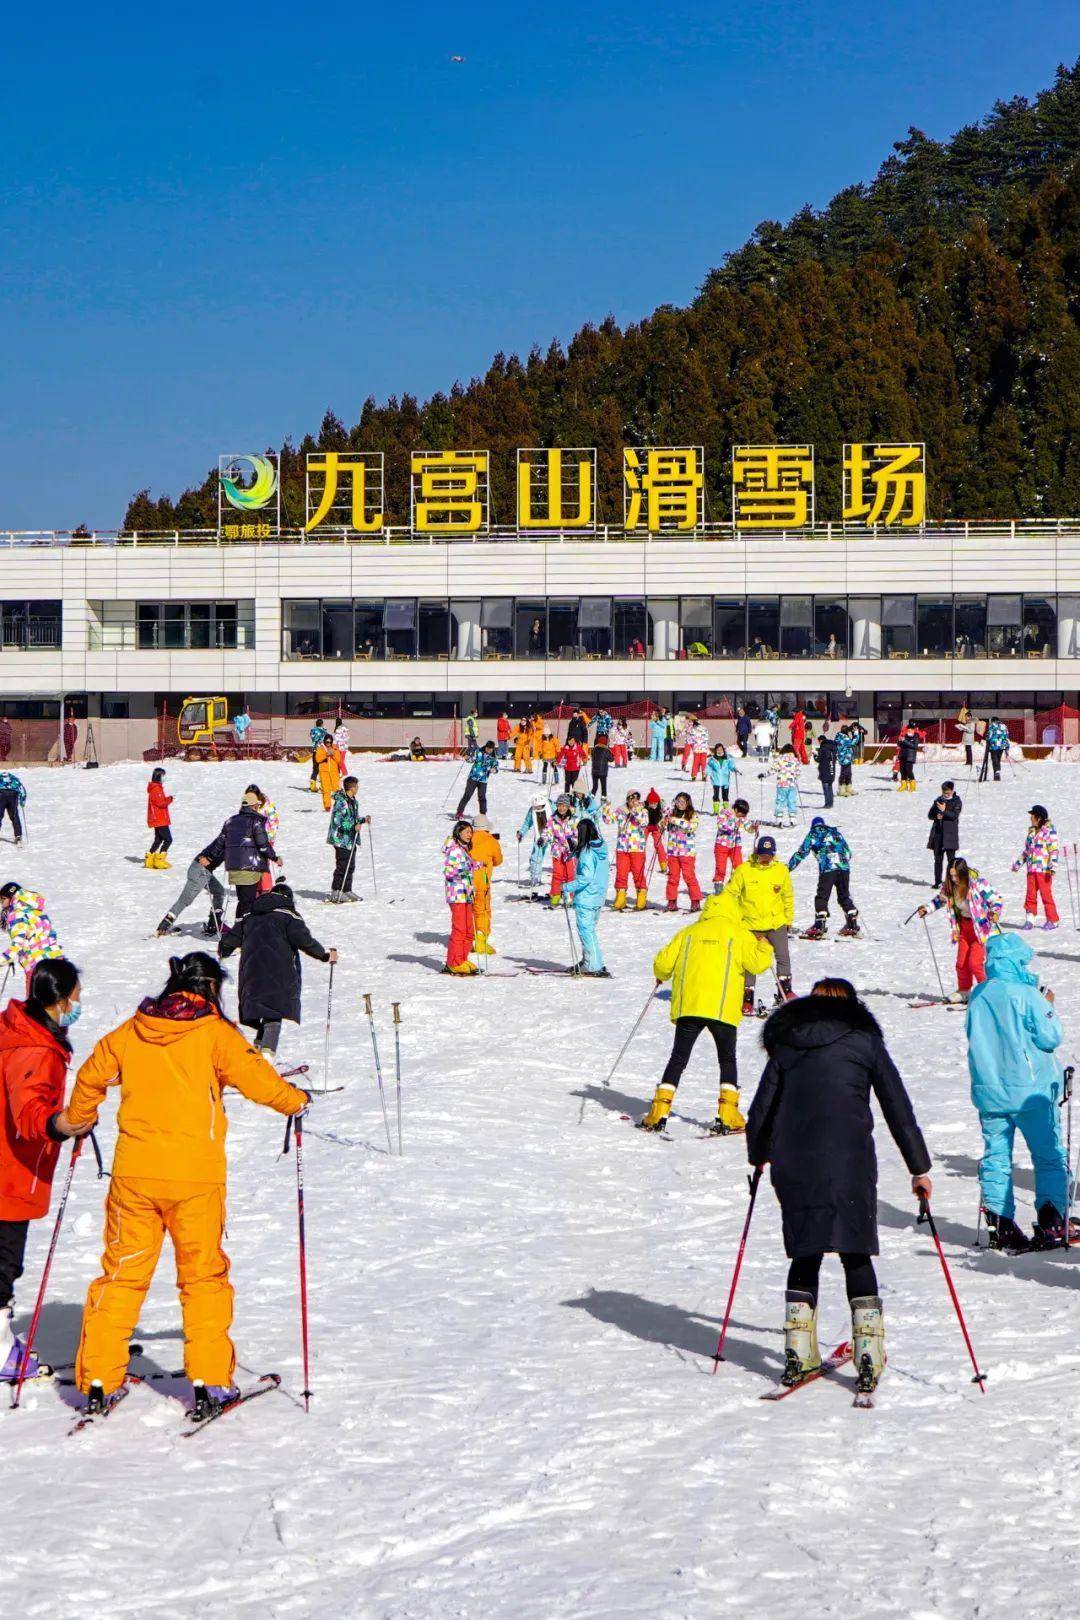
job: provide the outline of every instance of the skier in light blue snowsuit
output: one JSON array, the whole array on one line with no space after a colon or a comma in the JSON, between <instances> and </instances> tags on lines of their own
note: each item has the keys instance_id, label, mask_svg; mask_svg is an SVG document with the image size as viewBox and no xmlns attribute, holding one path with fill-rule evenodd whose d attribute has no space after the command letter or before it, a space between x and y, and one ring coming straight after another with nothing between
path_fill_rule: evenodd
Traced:
<instances>
[{"instance_id":1,"label":"skier in light blue snowsuit","mask_svg":"<svg viewBox=\"0 0 1080 1620\"><path fill-rule=\"evenodd\" d=\"M531 833L533 841L529 862L529 879L534 895L539 896L542 892L544 859L552 844L551 819L551 807L546 794L536 794L533 798L516 837L519 843Z\"/></svg>"},{"instance_id":2,"label":"skier in light blue snowsuit","mask_svg":"<svg viewBox=\"0 0 1080 1620\"><path fill-rule=\"evenodd\" d=\"M650 749L649 759L650 763L664 763L664 745L667 732L667 722L665 717L654 714L649 723Z\"/></svg>"},{"instance_id":3,"label":"skier in light blue snowsuit","mask_svg":"<svg viewBox=\"0 0 1080 1620\"><path fill-rule=\"evenodd\" d=\"M598 917L606 901L610 868L610 861L607 845L593 822L586 817L578 823L578 852L575 878L562 889L573 901L577 929L583 954L580 972L585 976L609 976L599 946L596 929Z\"/></svg>"}]
</instances>

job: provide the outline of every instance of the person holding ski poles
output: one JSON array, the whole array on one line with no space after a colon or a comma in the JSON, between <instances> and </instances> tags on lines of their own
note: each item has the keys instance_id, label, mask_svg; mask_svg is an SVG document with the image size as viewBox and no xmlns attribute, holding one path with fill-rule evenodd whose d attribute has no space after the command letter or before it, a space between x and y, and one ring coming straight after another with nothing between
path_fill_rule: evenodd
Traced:
<instances>
[{"instance_id":1,"label":"person holding ski poles","mask_svg":"<svg viewBox=\"0 0 1080 1620\"><path fill-rule=\"evenodd\" d=\"M299 958L301 952L320 962L337 963L338 953L315 940L297 911L292 889L280 879L268 893L260 894L250 910L222 933L217 955L223 960L237 950L241 951L238 983L239 1023L256 1030L252 1041L256 1049L272 1057L278 1050L282 1021L301 1023L301 972Z\"/></svg>"},{"instance_id":2,"label":"person holding ski poles","mask_svg":"<svg viewBox=\"0 0 1080 1620\"><path fill-rule=\"evenodd\" d=\"M737 782L738 773L733 760L728 755L725 746L718 742L712 749L706 764L706 774L712 788L712 808L714 814L718 814L721 798L724 805L728 804L731 781L734 776Z\"/></svg>"},{"instance_id":3,"label":"person holding ski poles","mask_svg":"<svg viewBox=\"0 0 1080 1620\"><path fill-rule=\"evenodd\" d=\"M233 1309L228 1260L222 1248L225 1220L227 1122L222 1093L227 1086L283 1115L297 1115L309 1106L310 1095L286 1082L225 1016L220 1001L225 972L213 956L197 951L169 961L169 977L160 995L143 999L137 1012L100 1040L80 1068L70 1101L54 1122L60 1135L81 1134L94 1126L109 1089L119 1088L118 1135L106 1204L102 1274L89 1286L74 1376L89 1414L104 1412L126 1382L129 1345L167 1233L174 1246L184 1332L184 1367L193 1389L192 1417L207 1418L238 1397L234 1379L236 1356L230 1336Z\"/></svg>"},{"instance_id":4,"label":"person holding ski poles","mask_svg":"<svg viewBox=\"0 0 1080 1620\"><path fill-rule=\"evenodd\" d=\"M487 815L488 810L487 791L489 779L500 770L494 741L488 741L474 755L465 788L455 814L456 819L460 819L463 815L465 808L473 796L477 797L480 813Z\"/></svg>"},{"instance_id":5,"label":"person holding ski poles","mask_svg":"<svg viewBox=\"0 0 1080 1620\"><path fill-rule=\"evenodd\" d=\"M667 910L674 913L677 909L680 879L685 883L690 900L690 910L697 913L701 908L702 894L696 871L696 840L698 820L689 793L679 792L674 797L672 805L663 822L663 836L667 854L668 867L666 892Z\"/></svg>"},{"instance_id":6,"label":"person holding ski poles","mask_svg":"<svg viewBox=\"0 0 1080 1620\"><path fill-rule=\"evenodd\" d=\"M822 816L815 816L803 841L787 862L789 871L794 871L808 855L813 854L817 859L819 875L815 899L815 921L800 937L815 941L824 938L828 929L830 895L834 892L847 920L838 937L857 938L859 934L858 914L850 893L851 850L839 828L828 825Z\"/></svg>"},{"instance_id":7,"label":"person holding ski poles","mask_svg":"<svg viewBox=\"0 0 1080 1620\"><path fill-rule=\"evenodd\" d=\"M40 960L59 958L63 955L55 930L45 909L45 899L41 894L23 888L14 881L0 887L0 927L8 933L10 942L4 957L9 969L24 972L26 992L29 996L32 971Z\"/></svg>"},{"instance_id":8,"label":"person holding ski poles","mask_svg":"<svg viewBox=\"0 0 1080 1620\"><path fill-rule=\"evenodd\" d=\"M81 1013L81 988L77 968L64 957L40 961L33 971L26 1001L10 999L0 1015L0 1091L4 1100L0 1125L0 1382L17 1382L25 1348L23 1341L14 1335L12 1303L15 1285L23 1271L29 1223L47 1216L62 1135L55 1130L53 1119L63 1108L67 1069L73 1053L67 1032ZM42 1371L38 1358L31 1353L24 1375L33 1379Z\"/></svg>"},{"instance_id":9,"label":"person holding ski poles","mask_svg":"<svg viewBox=\"0 0 1080 1620\"><path fill-rule=\"evenodd\" d=\"M271 864L281 866L282 862L269 838L263 813L261 795L255 787L245 789L239 811L223 823L224 849L223 859L228 878L237 893L237 918L250 909L261 889L263 876L269 872Z\"/></svg>"},{"instance_id":10,"label":"person holding ski poles","mask_svg":"<svg viewBox=\"0 0 1080 1620\"><path fill-rule=\"evenodd\" d=\"M474 891L474 863L471 853L473 830L471 822L459 820L443 847L444 895L451 912L451 926L444 972L458 976L472 976L478 974L478 967L470 960L475 934Z\"/></svg>"},{"instance_id":11,"label":"person holding ski poles","mask_svg":"<svg viewBox=\"0 0 1080 1620\"><path fill-rule=\"evenodd\" d=\"M327 898L328 903L355 902L358 898L354 893L352 885L361 826L370 823L371 817L360 815L357 799L359 779L350 775L345 778L340 789L334 795L326 841L335 851L335 861L331 890Z\"/></svg>"},{"instance_id":12,"label":"person holding ski poles","mask_svg":"<svg viewBox=\"0 0 1080 1620\"><path fill-rule=\"evenodd\" d=\"M945 882L930 904L918 907L918 915L924 919L930 911L948 907L952 940L957 945L956 968L958 989L947 998L954 1003L967 1001L972 986L985 978L986 942L995 930L1000 932L999 925L1004 903L999 893L961 856L956 856L950 864Z\"/></svg>"},{"instance_id":13,"label":"person holding ski poles","mask_svg":"<svg viewBox=\"0 0 1080 1620\"><path fill-rule=\"evenodd\" d=\"M606 844L591 818L584 817L578 822L575 875L564 886L563 893L572 899L577 930L583 958L568 971L574 976L606 978L611 976L604 963L597 936L597 923L606 899L610 870L610 860Z\"/></svg>"},{"instance_id":14,"label":"person holding ski poles","mask_svg":"<svg viewBox=\"0 0 1080 1620\"><path fill-rule=\"evenodd\" d=\"M570 794L573 790L585 759L584 746L569 738L559 754L556 763L564 770L564 794Z\"/></svg>"},{"instance_id":15,"label":"person holding ski poles","mask_svg":"<svg viewBox=\"0 0 1080 1620\"><path fill-rule=\"evenodd\" d=\"M665 1130L677 1088L699 1035L707 1029L716 1047L720 1080L717 1115L709 1131L719 1135L737 1134L746 1128L739 1106L736 1040L742 1013L743 976L766 971L773 961L772 947L746 927L737 901L729 893L707 897L700 918L674 935L655 957L653 971L657 983L672 981L670 1020L676 1026L672 1051L647 1113L639 1122L639 1128L650 1131Z\"/></svg>"},{"instance_id":16,"label":"person holding ski poles","mask_svg":"<svg viewBox=\"0 0 1080 1620\"><path fill-rule=\"evenodd\" d=\"M656 861L662 874L667 873L667 853L663 838L663 824L665 813L665 803L654 787L650 788L644 800L648 823L646 834L646 848L651 843L653 847L653 857Z\"/></svg>"},{"instance_id":17,"label":"person holding ski poles","mask_svg":"<svg viewBox=\"0 0 1080 1620\"><path fill-rule=\"evenodd\" d=\"M858 739L856 734L845 724L840 729L836 738L836 757L839 770L838 790L839 796L854 796L852 774Z\"/></svg>"},{"instance_id":18,"label":"person holding ski poles","mask_svg":"<svg viewBox=\"0 0 1080 1620\"><path fill-rule=\"evenodd\" d=\"M794 826L799 808L799 791L800 766L792 745L788 742L773 756L768 773L775 777L774 817L778 827ZM759 777L763 779L767 772L760 772Z\"/></svg>"},{"instance_id":19,"label":"person holding ski poles","mask_svg":"<svg viewBox=\"0 0 1080 1620\"><path fill-rule=\"evenodd\" d=\"M692 761L691 778L692 782L706 777L710 748L710 737L707 725L699 720L691 724L689 739L692 752Z\"/></svg>"},{"instance_id":20,"label":"person holding ski poles","mask_svg":"<svg viewBox=\"0 0 1080 1620\"><path fill-rule=\"evenodd\" d=\"M821 1367L817 1322L820 1266L825 1253L840 1254L852 1316L851 1352L861 1391L875 1388L885 1364L882 1306L873 1258L879 1251L877 1227L877 1166L870 1096L872 1091L906 1166L916 1198L931 1198L930 1157L906 1090L875 1019L845 978L819 979L809 996L790 1001L772 1014L762 1031L767 1060L747 1118L747 1153L751 1166L769 1165L772 1183L781 1207L785 1251L790 1263L785 1298L785 1366L780 1383L793 1388Z\"/></svg>"},{"instance_id":21,"label":"person holding ski poles","mask_svg":"<svg viewBox=\"0 0 1080 1620\"><path fill-rule=\"evenodd\" d=\"M647 887L645 875L645 852L648 827L648 815L638 790L631 790L626 797L625 805L614 810L605 802L602 811L602 820L616 824L616 862L614 910L623 911L626 906L629 883L632 876L635 889L635 910L644 910L647 904Z\"/></svg>"},{"instance_id":22,"label":"person holding ski poles","mask_svg":"<svg viewBox=\"0 0 1080 1620\"><path fill-rule=\"evenodd\" d=\"M990 1248L1011 1253L1065 1246L1070 1171L1061 1135L1059 1104L1064 1076L1054 1055L1064 1037L1051 989L1040 991L1037 975L1031 971L1032 948L1014 934L998 934L988 942L985 980L972 990L966 1016L971 1099L980 1117L985 1149L979 1168L982 1207L989 1231ZM1036 1222L1031 1240L1016 1223L1013 1181L1013 1144L1018 1129L1029 1148L1035 1175ZM1078 1235L1077 1223L1070 1221L1069 1242Z\"/></svg>"},{"instance_id":23,"label":"person holding ski poles","mask_svg":"<svg viewBox=\"0 0 1080 1620\"><path fill-rule=\"evenodd\" d=\"M993 768L993 780L1001 781L1001 764L1003 756L1008 757L1010 749L1010 739L1007 727L997 716L991 718L986 730L984 756L979 777L980 783L986 781L989 767Z\"/></svg>"},{"instance_id":24,"label":"person holding ski poles","mask_svg":"<svg viewBox=\"0 0 1080 1620\"><path fill-rule=\"evenodd\" d=\"M187 871L185 885L171 910L167 911L157 927L156 934L161 937L178 931L175 926L178 917L204 890L209 890L210 912L201 932L211 939L221 934L225 893L225 889L213 872L221 866L225 852L225 836L223 828L211 842L192 860Z\"/></svg>"},{"instance_id":25,"label":"person holding ski poles","mask_svg":"<svg viewBox=\"0 0 1080 1620\"><path fill-rule=\"evenodd\" d=\"M743 799L737 799L731 807L726 807L718 813L714 847L714 893L718 893L724 885L729 865L732 873L742 864L742 830L750 811L749 803Z\"/></svg>"},{"instance_id":26,"label":"person holding ski poles","mask_svg":"<svg viewBox=\"0 0 1080 1620\"><path fill-rule=\"evenodd\" d=\"M541 792L533 795L520 828L516 834L518 845L531 833L533 841L529 859L529 881L533 899L543 899L543 870L546 854L551 845L551 807L546 794Z\"/></svg>"},{"instance_id":27,"label":"person holding ski poles","mask_svg":"<svg viewBox=\"0 0 1080 1620\"><path fill-rule=\"evenodd\" d=\"M769 834L758 838L751 858L737 867L726 888L739 902L744 923L760 938L766 938L774 951L777 976L777 1000L793 999L789 931L794 921L794 896L791 875L786 865L776 859L777 848L775 839ZM755 1003L756 975L749 972L745 975L744 996L744 1014L752 1014Z\"/></svg>"},{"instance_id":28,"label":"person holding ski poles","mask_svg":"<svg viewBox=\"0 0 1080 1620\"><path fill-rule=\"evenodd\" d=\"M1024 931L1033 929L1037 917L1038 903L1042 899L1045 914L1044 931L1055 931L1059 925L1059 916L1053 894L1053 880L1057 865L1059 852L1059 840L1046 808L1036 803L1029 811L1030 824L1022 854L1012 866L1012 871L1017 873L1023 866L1027 871Z\"/></svg>"},{"instance_id":29,"label":"person holding ski poles","mask_svg":"<svg viewBox=\"0 0 1080 1620\"><path fill-rule=\"evenodd\" d=\"M0 828L6 815L10 818L16 847L21 847L23 840L23 828L19 812L26 801L26 789L20 778L12 772L0 771Z\"/></svg>"},{"instance_id":30,"label":"person holding ski poles","mask_svg":"<svg viewBox=\"0 0 1080 1620\"><path fill-rule=\"evenodd\" d=\"M568 794L561 794L557 799L551 823L552 853L552 867L550 897L550 905L554 908L560 904L563 887L576 875L577 823L571 798Z\"/></svg>"}]
</instances>

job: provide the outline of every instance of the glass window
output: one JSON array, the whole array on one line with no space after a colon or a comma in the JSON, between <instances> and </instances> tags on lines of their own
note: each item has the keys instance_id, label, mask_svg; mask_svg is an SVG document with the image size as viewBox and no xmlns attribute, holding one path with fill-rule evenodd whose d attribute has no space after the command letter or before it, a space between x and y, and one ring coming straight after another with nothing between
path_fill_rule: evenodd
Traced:
<instances>
[{"instance_id":1,"label":"glass window","mask_svg":"<svg viewBox=\"0 0 1080 1620\"><path fill-rule=\"evenodd\" d=\"M713 599L713 639L712 646L713 656L717 658L740 658L744 656L746 644L746 599L718 597Z\"/></svg>"},{"instance_id":2,"label":"glass window","mask_svg":"<svg viewBox=\"0 0 1080 1620\"><path fill-rule=\"evenodd\" d=\"M917 609L917 643L919 656L933 658L951 657L954 650L953 627L953 606L951 596L925 596L919 595Z\"/></svg>"},{"instance_id":3,"label":"glass window","mask_svg":"<svg viewBox=\"0 0 1080 1620\"><path fill-rule=\"evenodd\" d=\"M954 654L957 659L986 656L987 601L986 596L961 595L954 598Z\"/></svg>"},{"instance_id":4,"label":"glass window","mask_svg":"<svg viewBox=\"0 0 1080 1620\"><path fill-rule=\"evenodd\" d=\"M1025 595L1023 605L1023 645L1025 655L1029 658L1051 658L1056 656L1057 626L1056 601L1050 598Z\"/></svg>"},{"instance_id":5,"label":"glass window","mask_svg":"<svg viewBox=\"0 0 1080 1620\"><path fill-rule=\"evenodd\" d=\"M680 642L679 619L679 603L677 598L652 598L648 598L648 613L650 633L648 640L652 658L661 660L678 659Z\"/></svg>"},{"instance_id":6,"label":"glass window","mask_svg":"<svg viewBox=\"0 0 1080 1620\"><path fill-rule=\"evenodd\" d=\"M321 614L319 600L285 600L283 604L283 644L282 655L284 660L318 659L321 655Z\"/></svg>"},{"instance_id":7,"label":"glass window","mask_svg":"<svg viewBox=\"0 0 1080 1620\"><path fill-rule=\"evenodd\" d=\"M877 597L851 597L848 604L851 629L851 656L856 659L879 659L882 655L881 599Z\"/></svg>"},{"instance_id":8,"label":"glass window","mask_svg":"<svg viewBox=\"0 0 1080 1620\"><path fill-rule=\"evenodd\" d=\"M137 645L139 649L155 649L158 644L159 609L157 604L139 603L137 607ZM4 618L5 622L4 641L8 642L7 625L7 611L5 606Z\"/></svg>"},{"instance_id":9,"label":"glass window","mask_svg":"<svg viewBox=\"0 0 1080 1620\"><path fill-rule=\"evenodd\" d=\"M212 614L212 604L204 602L192 602L189 607L190 632L187 645L194 649L207 649L211 646Z\"/></svg>"},{"instance_id":10,"label":"glass window","mask_svg":"<svg viewBox=\"0 0 1080 1620\"><path fill-rule=\"evenodd\" d=\"M393 659L414 659L416 648L416 599L389 599L384 603L383 622L385 637L386 657Z\"/></svg>"},{"instance_id":11,"label":"glass window","mask_svg":"<svg viewBox=\"0 0 1080 1620\"><path fill-rule=\"evenodd\" d=\"M578 629L579 639L584 657L591 659L610 658L612 647L612 599L608 597L582 597L579 604Z\"/></svg>"},{"instance_id":12,"label":"glass window","mask_svg":"<svg viewBox=\"0 0 1080 1620\"><path fill-rule=\"evenodd\" d=\"M450 605L451 611L451 657L465 661L479 659L481 655L481 602L477 600L452 600Z\"/></svg>"},{"instance_id":13,"label":"glass window","mask_svg":"<svg viewBox=\"0 0 1080 1620\"><path fill-rule=\"evenodd\" d=\"M778 597L749 598L748 617L749 656L756 658L776 657L778 653L780 622L780 605Z\"/></svg>"},{"instance_id":14,"label":"glass window","mask_svg":"<svg viewBox=\"0 0 1080 1620\"><path fill-rule=\"evenodd\" d=\"M482 654L484 658L508 659L512 656L513 644L514 602L511 597L485 599L482 604L481 617L482 643Z\"/></svg>"},{"instance_id":15,"label":"glass window","mask_svg":"<svg viewBox=\"0 0 1080 1620\"><path fill-rule=\"evenodd\" d=\"M547 602L540 599L517 599L515 606L515 631L514 656L519 659L542 659L546 657L547 645Z\"/></svg>"},{"instance_id":16,"label":"glass window","mask_svg":"<svg viewBox=\"0 0 1080 1620\"><path fill-rule=\"evenodd\" d=\"M159 639L158 643L159 647L170 650L181 650L185 644L186 620L186 604L167 602L160 605Z\"/></svg>"},{"instance_id":17,"label":"glass window","mask_svg":"<svg viewBox=\"0 0 1080 1620\"><path fill-rule=\"evenodd\" d=\"M987 600L987 648L989 657L1017 656L1020 652L1022 643L1021 610L1021 597L1017 595L990 595Z\"/></svg>"},{"instance_id":18,"label":"glass window","mask_svg":"<svg viewBox=\"0 0 1080 1620\"><path fill-rule=\"evenodd\" d=\"M238 604L234 602L217 602L214 606L213 644L220 649L236 649L238 645Z\"/></svg>"},{"instance_id":19,"label":"glass window","mask_svg":"<svg viewBox=\"0 0 1080 1620\"><path fill-rule=\"evenodd\" d=\"M682 596L680 604L680 618L681 646L687 657L711 657L712 631L712 597Z\"/></svg>"},{"instance_id":20,"label":"glass window","mask_svg":"<svg viewBox=\"0 0 1080 1620\"><path fill-rule=\"evenodd\" d=\"M381 660L384 656L384 641L383 622L384 604L379 600L362 599L353 601L353 659L367 661L374 659Z\"/></svg>"},{"instance_id":21,"label":"glass window","mask_svg":"<svg viewBox=\"0 0 1080 1620\"><path fill-rule=\"evenodd\" d=\"M613 608L613 637L614 657L624 659L643 659L648 656L649 640L648 618L644 599L616 599Z\"/></svg>"},{"instance_id":22,"label":"glass window","mask_svg":"<svg viewBox=\"0 0 1080 1620\"><path fill-rule=\"evenodd\" d=\"M849 618L847 604L843 598L835 599L816 597L814 603L814 650L817 655L832 658L847 656L849 649Z\"/></svg>"},{"instance_id":23,"label":"glass window","mask_svg":"<svg viewBox=\"0 0 1080 1620\"><path fill-rule=\"evenodd\" d=\"M444 600L421 601L419 605L418 636L418 654L420 658L447 660L449 656L450 625L448 603Z\"/></svg>"},{"instance_id":24,"label":"glass window","mask_svg":"<svg viewBox=\"0 0 1080 1620\"><path fill-rule=\"evenodd\" d=\"M353 625L352 602L348 600L337 601L323 600L321 606L322 642L322 657L326 660L351 660L353 653Z\"/></svg>"},{"instance_id":25,"label":"glass window","mask_svg":"<svg viewBox=\"0 0 1080 1620\"><path fill-rule=\"evenodd\" d=\"M780 634L779 643L781 657L809 657L813 649L813 602L811 596L783 596L780 605Z\"/></svg>"},{"instance_id":26,"label":"glass window","mask_svg":"<svg viewBox=\"0 0 1080 1620\"><path fill-rule=\"evenodd\" d=\"M915 650L915 597L911 595L897 596L883 596L882 601L882 623L884 655L891 658L911 657Z\"/></svg>"},{"instance_id":27,"label":"glass window","mask_svg":"<svg viewBox=\"0 0 1080 1620\"><path fill-rule=\"evenodd\" d=\"M548 626L549 657L556 659L572 659L578 656L578 598L564 600L554 599L549 601Z\"/></svg>"},{"instance_id":28,"label":"glass window","mask_svg":"<svg viewBox=\"0 0 1080 1620\"><path fill-rule=\"evenodd\" d=\"M61 644L61 631L62 609L61 600L31 600L26 605L28 616L27 645L38 648L49 647L58 648Z\"/></svg>"}]
</instances>

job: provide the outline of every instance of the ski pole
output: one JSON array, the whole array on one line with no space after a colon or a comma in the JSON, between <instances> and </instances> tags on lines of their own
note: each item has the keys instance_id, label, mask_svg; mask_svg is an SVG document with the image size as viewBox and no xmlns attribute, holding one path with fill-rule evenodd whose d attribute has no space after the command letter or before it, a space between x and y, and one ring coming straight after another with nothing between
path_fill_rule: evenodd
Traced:
<instances>
[{"instance_id":1,"label":"ski pole","mask_svg":"<svg viewBox=\"0 0 1080 1620\"><path fill-rule=\"evenodd\" d=\"M30 848L30 839L27 810L24 802L20 807L22 813L21 817L23 829L23 843L26 848Z\"/></svg>"},{"instance_id":2,"label":"ski pole","mask_svg":"<svg viewBox=\"0 0 1080 1620\"><path fill-rule=\"evenodd\" d=\"M309 1412L309 1403L312 1393L309 1375L309 1348L306 1243L302 1149L302 1112L288 1117L286 1126L283 1153L288 1154L290 1147L290 1134L295 1133L297 1192L300 1304L304 1387L302 1391L305 1412Z\"/></svg>"},{"instance_id":3,"label":"ski pole","mask_svg":"<svg viewBox=\"0 0 1080 1620\"><path fill-rule=\"evenodd\" d=\"M1076 926L1076 915L1075 898L1073 888L1072 874L1068 844L1064 850L1066 878L1068 887L1070 914L1075 929Z\"/></svg>"},{"instance_id":4,"label":"ski pole","mask_svg":"<svg viewBox=\"0 0 1080 1620\"><path fill-rule=\"evenodd\" d=\"M973 1382L985 1393L985 1375L980 1371L959 1301L946 1260L927 1197L924 1193L920 1193L919 1198L920 1209L919 1222L928 1224L938 1255L951 1299L956 1312L963 1336L974 1370Z\"/></svg>"},{"instance_id":5,"label":"ski pole","mask_svg":"<svg viewBox=\"0 0 1080 1620\"><path fill-rule=\"evenodd\" d=\"M63 1189L57 1210L53 1231L43 1270L31 1323L27 1334L11 1404L12 1409L18 1407L41 1315L48 1282L76 1165L82 1150L84 1137L77 1137L74 1142Z\"/></svg>"},{"instance_id":6,"label":"ski pole","mask_svg":"<svg viewBox=\"0 0 1080 1620\"><path fill-rule=\"evenodd\" d=\"M388 1144L388 1150L392 1156L393 1150L380 1057L374 1020L370 993L365 993L363 997L365 1011L369 1021L373 1047L377 1080Z\"/></svg>"},{"instance_id":7,"label":"ski pole","mask_svg":"<svg viewBox=\"0 0 1080 1620\"><path fill-rule=\"evenodd\" d=\"M1073 1193L1073 1179L1071 1145L1072 1099L1074 1067L1070 1065L1065 1067L1063 1079L1063 1102L1066 1108L1066 1164L1067 1178L1065 1224L1063 1246L1070 1247L1071 1209Z\"/></svg>"},{"instance_id":8,"label":"ski pole","mask_svg":"<svg viewBox=\"0 0 1080 1620\"><path fill-rule=\"evenodd\" d=\"M575 942L569 912L570 910L565 888L562 893L563 909L565 915L570 947L571 969L577 968L578 964L577 948Z\"/></svg>"},{"instance_id":9,"label":"ski pole","mask_svg":"<svg viewBox=\"0 0 1080 1620\"><path fill-rule=\"evenodd\" d=\"M944 989L944 985L933 944L932 939L927 921L924 915L923 920L927 941L934 964L939 984L942 1001L945 1002L948 998Z\"/></svg>"},{"instance_id":10,"label":"ski pole","mask_svg":"<svg viewBox=\"0 0 1080 1620\"><path fill-rule=\"evenodd\" d=\"M609 1087L614 1076L652 1004L661 981L657 980L650 991L645 1003L607 1076L602 1083L605 1089Z\"/></svg>"},{"instance_id":11,"label":"ski pole","mask_svg":"<svg viewBox=\"0 0 1080 1620\"><path fill-rule=\"evenodd\" d=\"M328 1087L329 1079L332 1007L333 981L335 963L331 960L329 967L327 1010L324 1037L324 1049L323 1080L324 1088Z\"/></svg>"},{"instance_id":12,"label":"ski pole","mask_svg":"<svg viewBox=\"0 0 1080 1620\"><path fill-rule=\"evenodd\" d=\"M377 899L378 895L377 886L376 866L374 854L373 839L373 832L371 822L369 817L368 822L368 832L369 854L372 872L373 898Z\"/></svg>"},{"instance_id":13,"label":"ski pole","mask_svg":"<svg viewBox=\"0 0 1080 1620\"><path fill-rule=\"evenodd\" d=\"M400 1003L394 1002L392 1005L395 1041L396 1106L398 1143L399 1156L403 1155L402 1136L402 1096L401 1073L400 1034Z\"/></svg>"},{"instance_id":14,"label":"ski pole","mask_svg":"<svg viewBox=\"0 0 1080 1620\"><path fill-rule=\"evenodd\" d=\"M901 926L906 926L920 913L920 908L916 907L904 920Z\"/></svg>"},{"instance_id":15,"label":"ski pole","mask_svg":"<svg viewBox=\"0 0 1080 1620\"><path fill-rule=\"evenodd\" d=\"M714 1357L714 1376L723 1357L723 1349L739 1277L747 1244L749 1231L757 1193L764 1167L759 1165L754 1170L753 1174L749 1179L749 1203L738 1252L730 1286L722 1327Z\"/></svg>"}]
</instances>

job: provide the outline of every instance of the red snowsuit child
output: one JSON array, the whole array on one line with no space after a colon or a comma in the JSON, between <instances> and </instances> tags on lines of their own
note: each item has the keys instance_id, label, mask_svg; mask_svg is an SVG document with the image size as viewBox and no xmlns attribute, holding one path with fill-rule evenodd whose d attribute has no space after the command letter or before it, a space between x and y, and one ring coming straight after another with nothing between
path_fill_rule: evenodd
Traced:
<instances>
[{"instance_id":1,"label":"red snowsuit child","mask_svg":"<svg viewBox=\"0 0 1080 1620\"><path fill-rule=\"evenodd\" d=\"M802 765L810 763L806 747L806 717L804 712L797 708L792 717L790 727L790 740L797 758Z\"/></svg>"},{"instance_id":2,"label":"red snowsuit child","mask_svg":"<svg viewBox=\"0 0 1080 1620\"><path fill-rule=\"evenodd\" d=\"M667 910L676 911L680 880L685 882L690 898L692 911L700 910L702 895L696 872L696 835L698 820L687 794L677 794L672 809L664 819L665 839L668 851ZM684 800L685 808L680 812L675 809Z\"/></svg>"},{"instance_id":3,"label":"red snowsuit child","mask_svg":"<svg viewBox=\"0 0 1080 1620\"><path fill-rule=\"evenodd\" d=\"M741 831L745 818L732 807L725 806L718 814L714 851L714 885L722 886L726 879L728 867L734 872L742 863Z\"/></svg>"},{"instance_id":4,"label":"red snowsuit child","mask_svg":"<svg viewBox=\"0 0 1080 1620\"><path fill-rule=\"evenodd\" d=\"M555 763L563 768L565 774L564 779L564 791L568 793L572 791L578 775L585 761L585 755L581 746L575 742L566 742Z\"/></svg>"}]
</instances>

